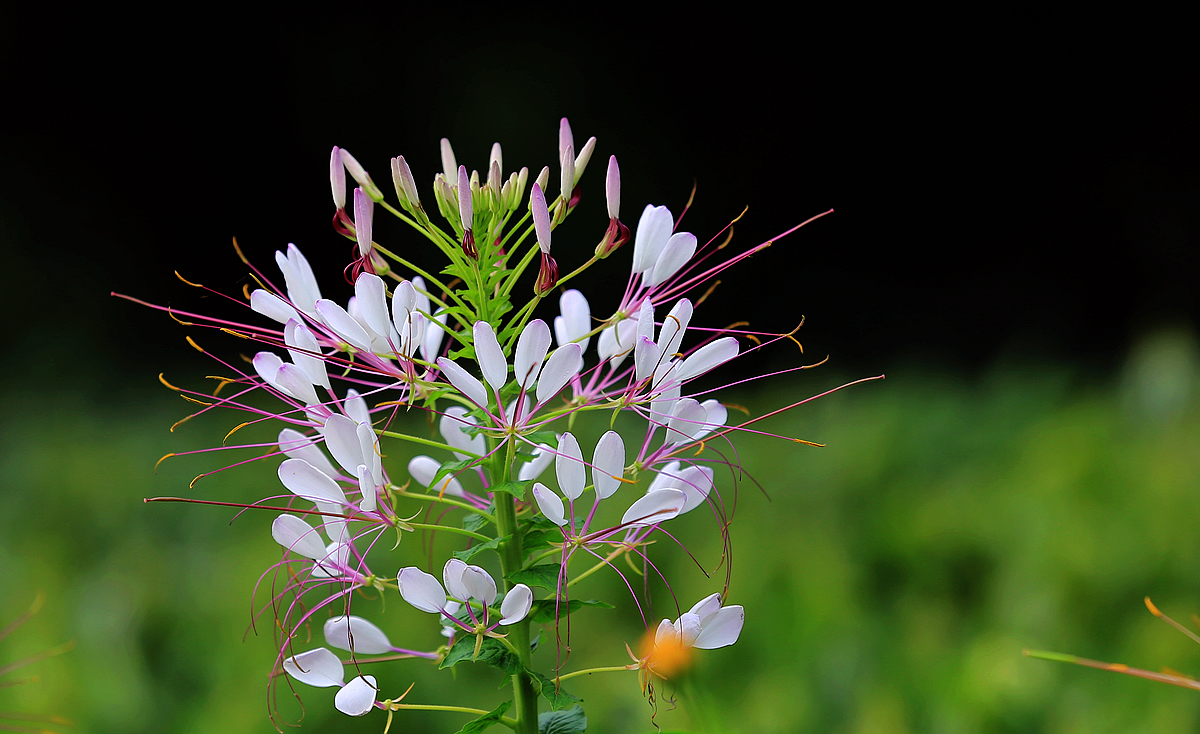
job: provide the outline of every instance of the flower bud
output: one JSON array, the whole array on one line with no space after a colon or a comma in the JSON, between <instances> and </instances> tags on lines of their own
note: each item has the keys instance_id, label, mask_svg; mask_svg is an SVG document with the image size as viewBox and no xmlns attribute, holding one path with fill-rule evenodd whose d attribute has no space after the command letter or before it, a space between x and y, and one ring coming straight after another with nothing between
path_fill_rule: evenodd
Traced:
<instances>
[{"instance_id":1,"label":"flower bud","mask_svg":"<svg viewBox=\"0 0 1200 734\"><path fill-rule=\"evenodd\" d=\"M489 162L489 167L494 163L502 173L503 168L502 163L502 153L500 144L497 142L492 146Z\"/></svg>"},{"instance_id":2,"label":"flower bud","mask_svg":"<svg viewBox=\"0 0 1200 734\"><path fill-rule=\"evenodd\" d=\"M538 276L535 286L535 292L539 297L543 297L552 291L557 283L558 277L558 269L556 261L548 253L543 252Z\"/></svg>"},{"instance_id":3,"label":"flower bud","mask_svg":"<svg viewBox=\"0 0 1200 734\"><path fill-rule=\"evenodd\" d=\"M332 194L336 209L341 210L345 208L345 171L340 154L340 149L335 145L332 150L330 162L330 179Z\"/></svg>"},{"instance_id":4,"label":"flower bud","mask_svg":"<svg viewBox=\"0 0 1200 734\"><path fill-rule=\"evenodd\" d=\"M441 158L443 166L443 172L447 180L452 180L455 178L458 166L450 143L448 139L442 138L440 142L441 150Z\"/></svg>"},{"instance_id":5,"label":"flower bud","mask_svg":"<svg viewBox=\"0 0 1200 734\"><path fill-rule=\"evenodd\" d=\"M548 185L550 173L549 167L545 166L537 177L535 181L543 191L545 190Z\"/></svg>"},{"instance_id":6,"label":"flower bud","mask_svg":"<svg viewBox=\"0 0 1200 734\"><path fill-rule=\"evenodd\" d=\"M339 154L342 162L345 168L364 191L373 201L380 202L384 199L383 194L373 182L369 175L357 160L344 149L340 149Z\"/></svg>"},{"instance_id":7,"label":"flower bud","mask_svg":"<svg viewBox=\"0 0 1200 734\"><path fill-rule=\"evenodd\" d=\"M593 136L588 140L575 158L574 165L575 170L573 184L578 182L582 176L595 148L596 138Z\"/></svg>"},{"instance_id":8,"label":"flower bud","mask_svg":"<svg viewBox=\"0 0 1200 734\"><path fill-rule=\"evenodd\" d=\"M563 117L560 121L559 140L559 158L561 162L567 148L573 148L573 138L571 129L567 118Z\"/></svg>"},{"instance_id":9,"label":"flower bud","mask_svg":"<svg viewBox=\"0 0 1200 734\"><path fill-rule=\"evenodd\" d=\"M361 188L356 188L354 192L354 217L356 235L360 256L365 258L372 250L372 224L374 203Z\"/></svg>"},{"instance_id":10,"label":"flower bud","mask_svg":"<svg viewBox=\"0 0 1200 734\"><path fill-rule=\"evenodd\" d=\"M465 253L473 259L478 258L478 252L476 248L472 229L473 223L473 201L471 180L469 180L464 166L459 166L458 171L458 185L457 189L459 214L463 232L463 241L462 246Z\"/></svg>"},{"instance_id":11,"label":"flower bud","mask_svg":"<svg viewBox=\"0 0 1200 734\"><path fill-rule=\"evenodd\" d=\"M560 196L564 206L570 201L572 192L574 188L575 176L575 165L574 152L572 147L568 145L560 160L561 171L560 180Z\"/></svg>"},{"instance_id":12,"label":"flower bud","mask_svg":"<svg viewBox=\"0 0 1200 734\"><path fill-rule=\"evenodd\" d=\"M397 195L402 206L407 209L412 210L420 207L419 195L410 168L402 155L391 160L393 180Z\"/></svg>"},{"instance_id":13,"label":"flower bud","mask_svg":"<svg viewBox=\"0 0 1200 734\"><path fill-rule=\"evenodd\" d=\"M551 223L546 201L541 187L535 181L530 199L530 210L533 217L536 235L539 247L543 254L549 254L551 245Z\"/></svg>"},{"instance_id":14,"label":"flower bud","mask_svg":"<svg viewBox=\"0 0 1200 734\"><path fill-rule=\"evenodd\" d=\"M615 155L610 156L606 177L606 193L607 209L610 219L615 220L619 219L620 199L620 176L619 167Z\"/></svg>"}]
</instances>

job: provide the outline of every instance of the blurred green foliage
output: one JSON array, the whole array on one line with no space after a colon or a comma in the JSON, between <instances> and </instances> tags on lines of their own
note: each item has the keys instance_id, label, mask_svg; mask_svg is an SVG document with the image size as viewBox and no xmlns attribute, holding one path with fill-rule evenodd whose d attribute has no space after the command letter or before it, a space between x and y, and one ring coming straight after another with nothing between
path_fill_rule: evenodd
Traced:
<instances>
[{"instance_id":1,"label":"blurred green foliage","mask_svg":"<svg viewBox=\"0 0 1200 734\"><path fill-rule=\"evenodd\" d=\"M656 689L659 725L694 732L1185 732L1200 725L1200 698L1193 692L1113 674L1023 658L1022 648L1052 649L1141 667L1200 672L1200 650L1143 609L1144 595L1181 621L1200 608L1200 551L1195 522L1200 515L1200 429L1194 348L1185 335L1166 333L1146 339L1120 377L1086 380L1065 367L999 368L974 380L901 366L885 380L830 395L758 427L829 445L817 449L754 435L738 441L740 459L766 493L745 479L737 483L730 600L748 610L742 639L731 648L701 652L690 675ZM230 454L177 457L152 470L159 455L217 445L238 418L207 416L166 431L190 407L166 391L33 395L12 389L4 399L0 532L0 624L22 613L39 589L48 595L42 614L0 645L0 663L75 638L76 650L33 666L40 683L0 690L0 711L54 712L72 718L77 732L268 732L266 681L273 661L269 613L247 637L255 581L280 554L268 531L274 513L252 512L232 522L229 508L141 503L146 496L179 495L245 503L280 492L272 462L257 462L187 486L193 475L229 463ZM601 572L579 586L581 595L617 603L618 610L584 610L572 617L572 654L565 670L627 662L624 643L636 644L642 627L620 579ZM508 695L492 668L458 665L458 679L416 660L373 667L387 696L416 684L408 700L492 708ZM652 732L651 712L632 673L606 673L570 681L596 732ZM653 552L684 608L723 584L723 565L710 580L678 549L663 541ZM332 710L333 690L303 689L306 732L381 732L382 714L352 721ZM771 387L771 394L720 395L757 415L779 405L779 395L802 397L837 385L840 377L824 368ZM437 626L393 597L377 619L400 645L437 645ZM722 555L712 516L698 510L672 523L671 530L710 572ZM455 732L467 719L461 715L402 712L395 725L399 731ZM544 627L537 657L545 669L554 663L553 627ZM658 618L678 615L662 586L652 586ZM409 535L401 557L412 564L421 540ZM295 720L301 709L283 688L284 711ZM718 484L732 505L735 485L727 474ZM404 455L387 458L399 477Z\"/></svg>"}]
</instances>

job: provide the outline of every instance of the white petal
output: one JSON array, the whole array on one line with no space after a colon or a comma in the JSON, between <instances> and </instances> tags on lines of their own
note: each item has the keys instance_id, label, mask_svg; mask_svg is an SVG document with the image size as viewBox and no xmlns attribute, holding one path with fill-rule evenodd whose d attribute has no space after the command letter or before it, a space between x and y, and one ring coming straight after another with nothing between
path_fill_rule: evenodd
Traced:
<instances>
[{"instance_id":1,"label":"white petal","mask_svg":"<svg viewBox=\"0 0 1200 734\"><path fill-rule=\"evenodd\" d=\"M649 299L646 299L637 313L637 336L646 338L652 341L654 340L655 332L654 305Z\"/></svg>"},{"instance_id":2,"label":"white petal","mask_svg":"<svg viewBox=\"0 0 1200 734\"><path fill-rule=\"evenodd\" d=\"M428 456L420 455L410 460L407 468L412 478L422 485L428 487L440 469L441 463ZM437 487L430 487L434 492L451 496L464 496L465 492L459 480L450 473L440 480Z\"/></svg>"},{"instance_id":3,"label":"white petal","mask_svg":"<svg viewBox=\"0 0 1200 734\"><path fill-rule=\"evenodd\" d=\"M656 630L655 639L655 645L660 646L666 643L673 643L678 644L679 638L679 632L669 619L663 619L660 623Z\"/></svg>"},{"instance_id":4,"label":"white petal","mask_svg":"<svg viewBox=\"0 0 1200 734\"><path fill-rule=\"evenodd\" d=\"M714 430L725 425L728 417L728 411L726 407L716 399L709 399L700 404L706 411L705 425L693 438L700 439L712 432Z\"/></svg>"},{"instance_id":5,"label":"white petal","mask_svg":"<svg viewBox=\"0 0 1200 734\"><path fill-rule=\"evenodd\" d=\"M423 339L420 346L422 358L426 361L433 361L437 359L445 333L444 327L450 315L443 310L434 315L434 321L426 323Z\"/></svg>"},{"instance_id":6,"label":"white petal","mask_svg":"<svg viewBox=\"0 0 1200 734\"><path fill-rule=\"evenodd\" d=\"M392 327L392 323L389 317L384 283L382 279L371 273L364 272L359 275L355 285L355 291L359 306L367 326L379 336L386 338Z\"/></svg>"},{"instance_id":7,"label":"white petal","mask_svg":"<svg viewBox=\"0 0 1200 734\"><path fill-rule=\"evenodd\" d=\"M547 487L540 483L535 483L532 488L534 498L541 512L552 522L560 527L566 524L565 509L562 500Z\"/></svg>"},{"instance_id":8,"label":"white petal","mask_svg":"<svg viewBox=\"0 0 1200 734\"><path fill-rule=\"evenodd\" d=\"M739 345L737 339L733 337L723 337L698 349L684 360L680 367L676 378L681 382L695 378L736 357L739 352Z\"/></svg>"},{"instance_id":9,"label":"white petal","mask_svg":"<svg viewBox=\"0 0 1200 734\"><path fill-rule=\"evenodd\" d=\"M475 354L482 373L485 379L494 390L500 390L506 382L508 365L491 325L484 321L477 321L473 328Z\"/></svg>"},{"instance_id":10,"label":"white petal","mask_svg":"<svg viewBox=\"0 0 1200 734\"><path fill-rule=\"evenodd\" d=\"M315 444L315 439L304 435L294 429L286 428L281 430L278 439L278 444L281 451L290 458L302 459L331 478L335 478L339 474L333 465L320 449Z\"/></svg>"},{"instance_id":11,"label":"white petal","mask_svg":"<svg viewBox=\"0 0 1200 734\"><path fill-rule=\"evenodd\" d=\"M353 716L362 716L369 712L374 706L378 690L375 676L358 676L345 685L335 696L335 707L342 713Z\"/></svg>"},{"instance_id":12,"label":"white petal","mask_svg":"<svg viewBox=\"0 0 1200 734\"><path fill-rule=\"evenodd\" d=\"M250 303L252 310L280 323L286 324L288 320L301 321L301 317L295 308L274 294L263 289L257 289L251 293Z\"/></svg>"},{"instance_id":13,"label":"white petal","mask_svg":"<svg viewBox=\"0 0 1200 734\"><path fill-rule=\"evenodd\" d=\"M701 631L699 618L695 614L685 613L673 624L680 636L680 643L685 647L691 647Z\"/></svg>"},{"instance_id":14,"label":"white petal","mask_svg":"<svg viewBox=\"0 0 1200 734\"><path fill-rule=\"evenodd\" d=\"M377 439L373 429L368 425L360 423L357 426L357 435L363 457L363 463L370 468L376 486L383 486L381 456L378 448Z\"/></svg>"},{"instance_id":15,"label":"white petal","mask_svg":"<svg viewBox=\"0 0 1200 734\"><path fill-rule=\"evenodd\" d=\"M326 439L326 447L343 469L345 474L352 477L356 476L357 467L361 464L367 464L367 457L364 457L358 435L358 428L361 424L343 415L333 414L327 419L322 431Z\"/></svg>"},{"instance_id":16,"label":"white petal","mask_svg":"<svg viewBox=\"0 0 1200 734\"><path fill-rule=\"evenodd\" d=\"M342 686L344 679L344 670L342 662L336 655L326 648L316 648L285 659L283 663L283 668L287 674L301 682L314 687L321 687Z\"/></svg>"},{"instance_id":17,"label":"white petal","mask_svg":"<svg viewBox=\"0 0 1200 734\"><path fill-rule=\"evenodd\" d=\"M345 496L339 485L327 475L302 459L287 459L279 466L278 475L285 487L298 496L314 501L321 501L342 507L347 504Z\"/></svg>"},{"instance_id":18,"label":"white petal","mask_svg":"<svg viewBox=\"0 0 1200 734\"><path fill-rule=\"evenodd\" d=\"M696 434L705 428L708 412L699 402L691 398L682 398L674 405L672 413L667 423L668 429L665 440L666 443L678 443L690 440ZM653 416L654 420L663 421L661 416Z\"/></svg>"},{"instance_id":19,"label":"white petal","mask_svg":"<svg viewBox=\"0 0 1200 734\"><path fill-rule=\"evenodd\" d=\"M546 362L540 375L536 390L537 403L542 404L552 398L582 369L583 361L580 345L572 343L556 349Z\"/></svg>"},{"instance_id":20,"label":"white petal","mask_svg":"<svg viewBox=\"0 0 1200 734\"><path fill-rule=\"evenodd\" d=\"M472 565L462 571L462 584L468 591L470 596L489 606L494 602L497 592L495 581L485 570L480 567Z\"/></svg>"},{"instance_id":21,"label":"white petal","mask_svg":"<svg viewBox=\"0 0 1200 734\"><path fill-rule=\"evenodd\" d=\"M311 267L298 248L293 244L289 243L286 256L277 251L276 260L285 278L285 284L288 295L288 300L298 309L310 315L315 315L314 303L322 297Z\"/></svg>"},{"instance_id":22,"label":"white petal","mask_svg":"<svg viewBox=\"0 0 1200 734\"><path fill-rule=\"evenodd\" d=\"M499 624L504 625L516 624L527 616L531 608L533 597L531 589L526 584L516 584L505 596L501 605L502 618Z\"/></svg>"},{"instance_id":23,"label":"white petal","mask_svg":"<svg viewBox=\"0 0 1200 734\"><path fill-rule=\"evenodd\" d=\"M663 351L664 357L668 359L679 353L683 337L693 313L693 308L689 299L684 298L677 302L664 320L660 330L658 342Z\"/></svg>"},{"instance_id":24,"label":"white petal","mask_svg":"<svg viewBox=\"0 0 1200 734\"><path fill-rule=\"evenodd\" d=\"M468 569L468 564L458 559L451 558L444 566L443 573L443 581L449 595L465 601L470 597L470 591L463 583L463 573Z\"/></svg>"},{"instance_id":25,"label":"white petal","mask_svg":"<svg viewBox=\"0 0 1200 734\"><path fill-rule=\"evenodd\" d=\"M699 649L714 649L734 644L737 640L744 625L744 608L740 605L733 605L722 608L706 620L700 633L692 645Z\"/></svg>"},{"instance_id":26,"label":"white petal","mask_svg":"<svg viewBox=\"0 0 1200 734\"><path fill-rule=\"evenodd\" d=\"M535 319L526 326L519 337L514 355L514 379L524 387L530 386L537 380L542 364L548 351L551 340L549 328L541 319Z\"/></svg>"},{"instance_id":27,"label":"white petal","mask_svg":"<svg viewBox=\"0 0 1200 734\"><path fill-rule=\"evenodd\" d=\"M453 453L460 460L469 458L468 454L482 457L486 452L485 438L480 434L470 435L464 430L479 423L473 416L467 415L467 410L461 406L450 406L439 420L439 430L448 445L460 450Z\"/></svg>"},{"instance_id":28,"label":"white petal","mask_svg":"<svg viewBox=\"0 0 1200 734\"><path fill-rule=\"evenodd\" d=\"M275 376L278 387L310 406L319 404L321 402L316 393L309 375L301 368L293 364L284 362L280 367Z\"/></svg>"},{"instance_id":29,"label":"white petal","mask_svg":"<svg viewBox=\"0 0 1200 734\"><path fill-rule=\"evenodd\" d=\"M696 603L688 612L698 616L703 627L707 620L721 608L721 593L714 593Z\"/></svg>"},{"instance_id":30,"label":"white petal","mask_svg":"<svg viewBox=\"0 0 1200 734\"><path fill-rule=\"evenodd\" d=\"M439 613L446 603L446 596L444 590L435 577L415 567L407 567L400 570L397 579L400 592L405 601L419 610L431 613Z\"/></svg>"},{"instance_id":31,"label":"white petal","mask_svg":"<svg viewBox=\"0 0 1200 734\"><path fill-rule=\"evenodd\" d=\"M636 227L632 270L633 274L643 272L653 268L670 238L674 226L671 212L664 206L655 207L647 204Z\"/></svg>"},{"instance_id":32,"label":"white petal","mask_svg":"<svg viewBox=\"0 0 1200 734\"><path fill-rule=\"evenodd\" d=\"M323 323L345 342L360 351L371 353L372 349L371 339L364 329L348 312L335 302L327 299L319 299L315 305L316 313Z\"/></svg>"},{"instance_id":33,"label":"white petal","mask_svg":"<svg viewBox=\"0 0 1200 734\"><path fill-rule=\"evenodd\" d=\"M277 389L281 389L277 380L277 374L280 367L284 364L282 358L275 354L270 352L263 351L256 354L252 360L252 364L259 376L268 384Z\"/></svg>"},{"instance_id":34,"label":"white petal","mask_svg":"<svg viewBox=\"0 0 1200 734\"><path fill-rule=\"evenodd\" d=\"M571 289L564 292L560 297L559 303L561 316L555 318L555 333L559 347L567 343L577 342L584 351L590 342L590 337L583 337L592 330L589 304L581 292L575 289Z\"/></svg>"},{"instance_id":35,"label":"white petal","mask_svg":"<svg viewBox=\"0 0 1200 734\"><path fill-rule=\"evenodd\" d=\"M611 367L615 370L634 349L636 334L636 321L629 319L625 319L601 332L597 350L601 361L611 358Z\"/></svg>"},{"instance_id":36,"label":"white petal","mask_svg":"<svg viewBox=\"0 0 1200 734\"><path fill-rule=\"evenodd\" d=\"M674 484L675 488L684 492L687 497L687 501L679 514L683 514L692 510L705 502L713 487L714 468L710 467L691 466L680 473L679 478Z\"/></svg>"},{"instance_id":37,"label":"white petal","mask_svg":"<svg viewBox=\"0 0 1200 734\"><path fill-rule=\"evenodd\" d=\"M558 454L555 459L556 467L556 473L559 483L560 490L571 500L577 499L582 493L586 484L586 466L583 461L581 449L576 438L571 433L565 432L559 440Z\"/></svg>"},{"instance_id":38,"label":"white petal","mask_svg":"<svg viewBox=\"0 0 1200 734\"><path fill-rule=\"evenodd\" d=\"M392 647L385 633L378 627L366 619L356 616L341 615L327 620L324 624L323 631L327 644L333 647L368 655L391 653Z\"/></svg>"},{"instance_id":39,"label":"white petal","mask_svg":"<svg viewBox=\"0 0 1200 734\"><path fill-rule=\"evenodd\" d=\"M414 291L415 297L414 303L409 309L418 311L424 314L432 314L428 292L424 279L419 276L415 276L410 283Z\"/></svg>"},{"instance_id":40,"label":"white petal","mask_svg":"<svg viewBox=\"0 0 1200 734\"><path fill-rule=\"evenodd\" d=\"M658 470L658 473L647 489L647 493L670 488L676 488L676 481L680 473L680 461L672 461L667 464Z\"/></svg>"},{"instance_id":41,"label":"white petal","mask_svg":"<svg viewBox=\"0 0 1200 734\"><path fill-rule=\"evenodd\" d=\"M639 382L652 376L656 369L661 351L655 343L645 336L637 336L634 353L635 369L635 377Z\"/></svg>"},{"instance_id":42,"label":"white petal","mask_svg":"<svg viewBox=\"0 0 1200 734\"><path fill-rule=\"evenodd\" d=\"M683 232L674 234L669 239L651 273L645 282L646 286L653 286L667 281L681 269L691 258L695 253L697 245L697 238L691 233Z\"/></svg>"},{"instance_id":43,"label":"white petal","mask_svg":"<svg viewBox=\"0 0 1200 734\"><path fill-rule=\"evenodd\" d=\"M599 499L605 499L617 491L621 483L617 477L623 476L625 463L625 450L621 436L614 431L608 431L599 439L594 452L592 474L594 488Z\"/></svg>"},{"instance_id":44,"label":"white petal","mask_svg":"<svg viewBox=\"0 0 1200 734\"><path fill-rule=\"evenodd\" d=\"M322 560L326 554L325 545L314 528L302 519L290 514L281 514L272 523L272 536L274 540L286 549L290 551L314 560Z\"/></svg>"},{"instance_id":45,"label":"white petal","mask_svg":"<svg viewBox=\"0 0 1200 734\"><path fill-rule=\"evenodd\" d=\"M322 351L315 337L309 329L297 320L289 320L284 329L285 343L289 348L289 353L294 363L303 370L312 384L322 386L328 389L331 387L324 362L320 357Z\"/></svg>"},{"instance_id":46,"label":"white petal","mask_svg":"<svg viewBox=\"0 0 1200 734\"><path fill-rule=\"evenodd\" d=\"M554 455L553 450L546 444L539 444L537 449L533 452L533 458L522 465L518 473L518 481L525 481L538 478L545 470L553 459Z\"/></svg>"},{"instance_id":47,"label":"white petal","mask_svg":"<svg viewBox=\"0 0 1200 734\"><path fill-rule=\"evenodd\" d=\"M488 403L488 395L483 383L454 362L441 356L436 362L445 377L455 387L466 397L482 407L486 407Z\"/></svg>"},{"instance_id":48,"label":"white petal","mask_svg":"<svg viewBox=\"0 0 1200 734\"><path fill-rule=\"evenodd\" d=\"M370 410L365 399L355 390L352 388L347 390L345 398L343 402L343 412L355 422L370 425L372 422L370 415Z\"/></svg>"},{"instance_id":49,"label":"white petal","mask_svg":"<svg viewBox=\"0 0 1200 734\"><path fill-rule=\"evenodd\" d=\"M675 489L664 489L646 494L633 503L622 517L622 524L628 524L632 526L647 526L659 524L675 517L680 513L686 501L686 496L682 491Z\"/></svg>"},{"instance_id":50,"label":"white petal","mask_svg":"<svg viewBox=\"0 0 1200 734\"><path fill-rule=\"evenodd\" d=\"M374 512L377 507L377 486L375 482L370 468L365 465L359 465L357 469L360 491L362 496L359 507L362 512Z\"/></svg>"}]
</instances>

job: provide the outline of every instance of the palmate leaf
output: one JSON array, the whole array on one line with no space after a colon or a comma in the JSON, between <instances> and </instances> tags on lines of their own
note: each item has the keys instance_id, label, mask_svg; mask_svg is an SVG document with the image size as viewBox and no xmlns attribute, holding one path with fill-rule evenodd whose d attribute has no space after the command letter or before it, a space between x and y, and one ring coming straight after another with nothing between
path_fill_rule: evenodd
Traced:
<instances>
[{"instance_id":1,"label":"palmate leaf","mask_svg":"<svg viewBox=\"0 0 1200 734\"><path fill-rule=\"evenodd\" d=\"M582 699L567 692L560 687L556 690L554 680L540 673L531 671L533 687L549 702L554 711L558 711L578 702Z\"/></svg>"},{"instance_id":2,"label":"palmate leaf","mask_svg":"<svg viewBox=\"0 0 1200 734\"><path fill-rule=\"evenodd\" d=\"M579 734L585 731L587 727L587 718L581 706L576 705L570 709L564 711L544 712L538 716L539 734Z\"/></svg>"},{"instance_id":3,"label":"palmate leaf","mask_svg":"<svg viewBox=\"0 0 1200 734\"><path fill-rule=\"evenodd\" d=\"M478 734L484 731L493 725L501 723L501 718L512 705L512 701L506 701L490 712L466 724L457 734Z\"/></svg>"},{"instance_id":4,"label":"palmate leaf","mask_svg":"<svg viewBox=\"0 0 1200 734\"><path fill-rule=\"evenodd\" d=\"M473 557L486 550L496 550L502 542L511 537L508 535L491 539L486 542L480 543L466 549L452 552L452 556L457 559L465 562L470 561Z\"/></svg>"},{"instance_id":5,"label":"palmate leaf","mask_svg":"<svg viewBox=\"0 0 1200 734\"><path fill-rule=\"evenodd\" d=\"M520 661L503 643L494 638L486 637L481 644L478 658L474 657L475 653L476 637L472 635L465 635L456 641L440 665L439 669L450 668L461 662L482 662L497 668L509 675L519 672L522 668Z\"/></svg>"},{"instance_id":6,"label":"palmate leaf","mask_svg":"<svg viewBox=\"0 0 1200 734\"><path fill-rule=\"evenodd\" d=\"M516 480L502 483L489 488L493 493L502 492L510 494L519 499L524 500L526 492L533 483L533 480Z\"/></svg>"}]
</instances>

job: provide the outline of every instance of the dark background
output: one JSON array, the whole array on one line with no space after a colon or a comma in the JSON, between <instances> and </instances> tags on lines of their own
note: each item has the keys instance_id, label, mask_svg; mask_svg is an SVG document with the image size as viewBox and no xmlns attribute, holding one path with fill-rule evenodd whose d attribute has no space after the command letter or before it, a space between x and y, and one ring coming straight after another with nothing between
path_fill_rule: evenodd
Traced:
<instances>
[{"instance_id":1,"label":"dark background","mask_svg":"<svg viewBox=\"0 0 1200 734\"><path fill-rule=\"evenodd\" d=\"M332 232L326 166L331 145L348 148L389 192L388 158L406 154L422 187L440 167L436 140L449 136L462 163L482 169L492 141L503 141L507 169L553 163L558 117L570 117L578 144L593 134L600 140L584 186L584 205L554 247L564 269L583 261L603 231L603 165L616 152L623 172L623 219L632 226L646 201L680 210L695 182L696 203L684 224L704 241L749 204L733 244L750 247L829 207L837 210L725 276L709 306L765 330L788 330L803 313L805 346L850 373L876 372L908 360L971 373L997 360L1064 361L1105 372L1121 360L1137 332L1162 323L1191 326L1197 317L1198 94L1195 85L1171 81L1183 68L1157 53L1044 20L1033 29L1019 18L962 19L963 33L942 37L928 19L806 11L799 26L771 17L640 15L626 19L564 14L549 7L532 19L422 14L409 9L315 17L185 16L169 22L105 15L67 21L47 14L6 28L0 68L6 153L0 182L0 238L6 254L4 301L16 334L4 372L89 379L115 368L137 379L189 358L187 348L160 349L178 334L161 315L107 297L111 289L162 303L196 305L196 297L171 272L234 294L245 271L228 245L232 235L269 272L272 251L294 241L317 262L340 267L348 244ZM589 272L590 279L624 278L623 264ZM404 248L400 230L384 228L384 240Z\"/></svg>"}]
</instances>

